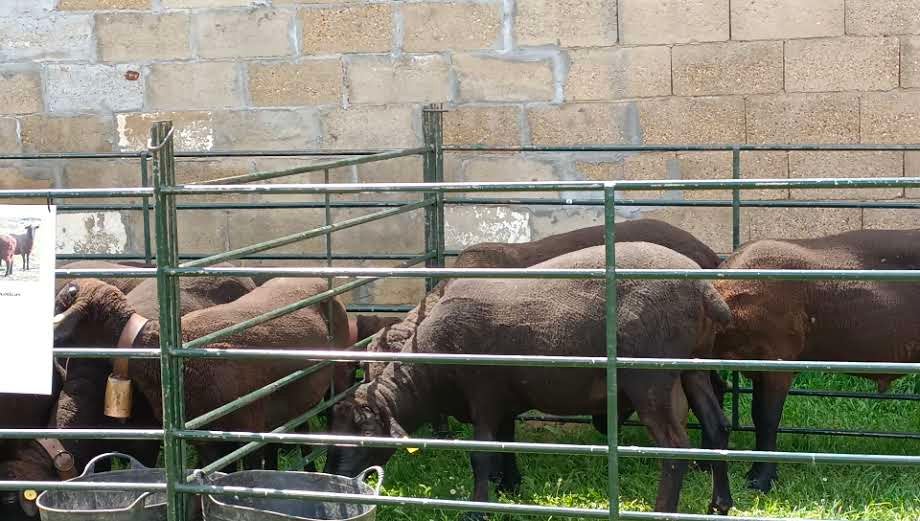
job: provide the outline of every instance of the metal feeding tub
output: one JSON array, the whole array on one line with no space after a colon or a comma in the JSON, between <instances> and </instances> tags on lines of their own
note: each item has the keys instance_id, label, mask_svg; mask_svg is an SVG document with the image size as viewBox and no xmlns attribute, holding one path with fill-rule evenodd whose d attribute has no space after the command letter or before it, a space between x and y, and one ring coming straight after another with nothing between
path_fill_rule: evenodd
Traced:
<instances>
[{"instance_id":1,"label":"metal feeding tub","mask_svg":"<svg viewBox=\"0 0 920 521\"><path fill-rule=\"evenodd\" d=\"M223 495L207 495L202 497L204 521L375 521L376 505L304 500ZM256 470L231 473L221 477L208 477L210 484L217 486L279 489L328 493L345 493L378 496L382 485L384 473L381 467L376 466L366 469L354 478L321 473ZM364 481L371 472L379 475L374 489Z\"/></svg>"},{"instance_id":2,"label":"metal feeding tub","mask_svg":"<svg viewBox=\"0 0 920 521\"><path fill-rule=\"evenodd\" d=\"M36 502L42 521L167 521L166 497L165 492L119 491L47 490L38 497ZM154 468L147 468L131 456L118 453L109 453L95 457L89 462L81 475L68 481L76 482L166 484L166 469ZM125 459L129 465L128 469L95 473L95 467L98 462L107 459ZM188 500L188 519L195 519L200 512L196 501Z\"/></svg>"}]
</instances>

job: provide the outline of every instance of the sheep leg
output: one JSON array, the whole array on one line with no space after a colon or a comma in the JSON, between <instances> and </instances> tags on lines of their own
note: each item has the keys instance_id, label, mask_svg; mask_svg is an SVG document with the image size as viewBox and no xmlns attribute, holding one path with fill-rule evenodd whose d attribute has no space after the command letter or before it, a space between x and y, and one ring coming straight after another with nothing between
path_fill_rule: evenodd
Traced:
<instances>
[{"instance_id":1,"label":"sheep leg","mask_svg":"<svg viewBox=\"0 0 920 521\"><path fill-rule=\"evenodd\" d=\"M506 494L517 495L520 489L521 481L521 475L516 460L516 454L511 452L500 453L502 462L501 467L501 477L496 490ZM515 438L515 417L510 417L499 425L498 436L499 441L508 442L514 442Z\"/></svg>"},{"instance_id":2,"label":"sheep leg","mask_svg":"<svg viewBox=\"0 0 920 521\"><path fill-rule=\"evenodd\" d=\"M669 374L665 371L659 372L645 371L646 375L636 374L623 379L622 388L638 411L639 417L658 446L669 448L689 448L690 444L688 435L682 424L685 412L677 407L673 399L674 387L680 385L679 374ZM661 475L655 509L658 512L676 512L678 504L684 476L687 470L688 464L685 460L662 459L661 464Z\"/></svg>"},{"instance_id":3,"label":"sheep leg","mask_svg":"<svg viewBox=\"0 0 920 521\"><path fill-rule=\"evenodd\" d=\"M470 461L474 476L474 484L473 501L488 502L490 495L490 482L501 476L502 460L500 454L492 452L470 452ZM494 418L480 418L474 418L474 439L478 441L497 441L502 419ZM465 521L481 521L487 518L486 514L481 512L466 512L461 519Z\"/></svg>"},{"instance_id":4,"label":"sheep leg","mask_svg":"<svg viewBox=\"0 0 920 521\"><path fill-rule=\"evenodd\" d=\"M796 374L784 373L762 373L753 378L752 418L754 423L756 436L756 451L775 451L779 424L781 419L785 400ZM754 462L747 476L750 488L766 493L771 490L773 481L778 478L777 464L768 462Z\"/></svg>"},{"instance_id":5,"label":"sheep leg","mask_svg":"<svg viewBox=\"0 0 920 521\"><path fill-rule=\"evenodd\" d=\"M702 446L706 449L728 449L730 425L721 408L709 376L705 372L695 371L689 371L682 374L682 386L690 406L700 421L702 428ZM726 515L733 505L727 469L727 461L710 461L708 467L712 472L713 489L709 512Z\"/></svg>"},{"instance_id":6,"label":"sheep leg","mask_svg":"<svg viewBox=\"0 0 920 521\"><path fill-rule=\"evenodd\" d=\"M707 376L716 401L720 410L724 411L724 397L727 391L727 386L725 382L718 373L717 371L709 371ZM712 470L710 461L702 461L696 461L691 463L691 468L695 467L702 471L711 472ZM702 435L702 447L714 447L712 439L707 439L708 434L704 428ZM693 390L686 389L687 383L684 383L686 395L689 397Z\"/></svg>"}]
</instances>

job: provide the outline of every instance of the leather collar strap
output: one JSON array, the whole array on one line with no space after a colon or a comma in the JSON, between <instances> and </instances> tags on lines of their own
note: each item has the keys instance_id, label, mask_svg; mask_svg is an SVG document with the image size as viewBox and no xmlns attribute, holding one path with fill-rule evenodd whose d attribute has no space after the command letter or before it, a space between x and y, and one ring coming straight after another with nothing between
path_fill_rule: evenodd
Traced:
<instances>
[{"instance_id":1,"label":"leather collar strap","mask_svg":"<svg viewBox=\"0 0 920 521\"><path fill-rule=\"evenodd\" d=\"M77 477L73 456L65 449L59 440L55 439L37 439L36 441L42 447L52 460L55 469L59 476L63 480L68 480Z\"/></svg>"},{"instance_id":2,"label":"leather collar strap","mask_svg":"<svg viewBox=\"0 0 920 521\"><path fill-rule=\"evenodd\" d=\"M149 321L149 319L147 319L137 313L133 313L122 331L116 346L118 348L128 348L132 347L136 338L142 329Z\"/></svg>"}]
</instances>

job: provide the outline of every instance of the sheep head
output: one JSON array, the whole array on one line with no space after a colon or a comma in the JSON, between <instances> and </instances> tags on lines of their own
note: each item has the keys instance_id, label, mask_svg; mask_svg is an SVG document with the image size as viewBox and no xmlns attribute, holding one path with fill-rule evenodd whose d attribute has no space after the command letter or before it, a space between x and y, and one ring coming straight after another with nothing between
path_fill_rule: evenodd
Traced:
<instances>
[{"instance_id":1,"label":"sheep head","mask_svg":"<svg viewBox=\"0 0 920 521\"><path fill-rule=\"evenodd\" d=\"M385 402L381 400L368 400L366 391L368 386L374 384L365 384L358 389L354 395L345 399L334 406L332 411L330 431L335 434L354 436L406 438L408 434L393 416ZM385 465L396 450L392 448L368 447L344 447L334 446L329 448L324 472L352 477L369 467L375 465Z\"/></svg>"},{"instance_id":2,"label":"sheep head","mask_svg":"<svg viewBox=\"0 0 920 521\"><path fill-rule=\"evenodd\" d=\"M79 279L70 282L59 291L55 300L54 339L56 345L87 342L87 345L115 345L123 327L133 312L123 293L113 286L97 279Z\"/></svg>"},{"instance_id":3,"label":"sheep head","mask_svg":"<svg viewBox=\"0 0 920 521\"><path fill-rule=\"evenodd\" d=\"M47 455L36 442L22 440L19 445L20 449L16 453L15 458L0 463L0 480L21 481L55 481L59 479ZM0 516L5 520L31 519L38 517L38 509L35 503L34 497L30 499L24 491L5 491L0 494Z\"/></svg>"}]
</instances>

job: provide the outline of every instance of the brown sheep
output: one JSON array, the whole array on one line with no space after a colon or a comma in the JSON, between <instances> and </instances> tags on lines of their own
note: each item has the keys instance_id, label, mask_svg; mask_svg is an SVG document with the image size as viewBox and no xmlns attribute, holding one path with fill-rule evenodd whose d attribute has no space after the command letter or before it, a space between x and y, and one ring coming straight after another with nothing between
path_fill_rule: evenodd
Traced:
<instances>
[{"instance_id":1,"label":"brown sheep","mask_svg":"<svg viewBox=\"0 0 920 521\"><path fill-rule=\"evenodd\" d=\"M0 395L0 425L4 428L40 428L46 424L66 373L64 366L66 361L59 364L56 360L53 372L53 381L52 392L49 396L41 395ZM68 264L63 267L77 269L123 269L128 266L102 261L82 261ZM124 281L129 281L132 288L143 281L140 279L120 279ZM62 288L67 281L61 280L57 281ZM0 442L0 447L6 444L6 442Z\"/></svg>"},{"instance_id":2,"label":"brown sheep","mask_svg":"<svg viewBox=\"0 0 920 521\"><path fill-rule=\"evenodd\" d=\"M4 261L6 264L6 269L3 276L10 276L13 272L13 263L17 242L15 238L9 235L0 235L0 266Z\"/></svg>"},{"instance_id":3,"label":"brown sheep","mask_svg":"<svg viewBox=\"0 0 920 521\"><path fill-rule=\"evenodd\" d=\"M445 412L474 425L474 439L482 441L513 441L515 416L532 408L556 414L606 414L606 370L543 368L508 366L456 366L390 363L376 379L361 386L352 396L334 406L332 431L339 434L403 437ZM415 345L419 353L606 357L605 280L527 279L485 280L465 279L451 283L416 333ZM617 282L618 354L629 357L709 357L716 328L731 318L727 307L708 281L664 280L621 280ZM680 372L663 370L619 370L618 379L620 402L639 411L639 415L658 446L688 448L690 443L682 422L687 415L680 402ZM618 245L616 265L621 268L661 268L700 269L692 260L660 245L635 242ZM384 464L394 452L392 448L330 447L325 472L352 476L367 466ZM516 468L508 469L510 460L489 452L472 452L471 459L475 480L473 501L488 501L490 479L518 474ZM663 460L661 481L655 511L675 512L687 461ZM596 269L605 267L605 247L596 245L534 265L534 269ZM728 437L720 428L726 421L710 388L707 401L691 405L706 430L717 440L718 448L727 448ZM711 509L725 514L732 505L725 464L714 465Z\"/></svg>"},{"instance_id":4,"label":"brown sheep","mask_svg":"<svg viewBox=\"0 0 920 521\"><path fill-rule=\"evenodd\" d=\"M192 359L184 362L186 418L196 417L309 365L313 362L293 360L238 361L207 359ZM211 344L211 348L309 348L328 347L326 319L332 324L332 347L345 348L348 342L348 322L344 308L337 300L333 300L332 316L327 317L328 304L323 302L246 330ZM79 330L97 330L113 341L119 337L131 318L136 316L136 310L116 288L92 279L71 282L58 296L55 336L58 340L71 338ZM182 330L185 342L325 291L327 281L318 279L275 278L235 301L190 313L182 317ZM301 411L319 402L329 387L332 371L330 367L284 388L270 397L211 423L208 428L259 432L269 430L290 419L292 408ZM130 375L141 393L151 404L157 421L162 421L161 383L158 361L131 361ZM159 347L159 320L152 319L141 328L133 343L134 347Z\"/></svg>"},{"instance_id":5,"label":"brown sheep","mask_svg":"<svg viewBox=\"0 0 920 521\"><path fill-rule=\"evenodd\" d=\"M157 428L161 425L154 417L150 405L144 396L135 391L132 418L124 425L104 416L102 408L106 379L112 368L108 360L90 359L73 359L69 361L65 380L52 395L40 397L48 404L40 410L35 403L29 407L34 420L27 424L3 425L10 427L90 428ZM247 278L204 277L200 278L185 278L180 281L182 314L238 299L256 286ZM23 440L4 454L0 466L0 479L53 480L64 476L56 470L48 451L37 443ZM59 447L67 451L75 468L81 468L95 455L110 451L130 453L147 465L155 465L160 443L156 441L92 440L59 440ZM159 310L155 279L133 279L141 283L125 298L142 316L158 316ZM115 347L115 342L98 331L83 330L66 343L76 347ZM26 500L19 493L13 492L1 496L5 503L16 504L18 495L19 508L28 514L35 514L34 502ZM112 264L101 261L86 261L72 268L104 269ZM116 269L126 267L122 265L113 265Z\"/></svg>"},{"instance_id":6,"label":"brown sheep","mask_svg":"<svg viewBox=\"0 0 920 521\"><path fill-rule=\"evenodd\" d=\"M715 354L718 358L747 359L915 363L920 360L917 340L920 336L920 323L914 317L920 303L917 285L900 282L822 280L814 281L719 280L713 284L729 305L733 315L733 325L716 337ZM722 264L725 269L894 269L915 270L920 268L920 231L862 230L814 239L790 240L759 240L745 244ZM751 372L746 374L753 382L752 418L756 429L756 450L775 452L778 428L786 398L796 373ZM768 493L777 477L777 464L755 462L748 473L749 485L755 489ZM902 375L864 375L860 376L876 381L880 392L884 392L892 381Z\"/></svg>"},{"instance_id":7,"label":"brown sheep","mask_svg":"<svg viewBox=\"0 0 920 521\"><path fill-rule=\"evenodd\" d=\"M547 237L537 241L513 244L497 243L484 243L471 246L461 252L455 263L455 267L466 268L498 267L503 268L525 268L569 252L592 246L604 244L604 225L575 230ZM720 259L712 249L689 233L662 221L651 219L641 219L616 223L616 242L631 242L642 241L661 245L682 254L704 269L712 269L718 266ZM382 352L415 351L416 347L409 343L420 323L424 321L427 313L439 300L450 280L442 280L417 307L408 313L403 322L388 326L367 345L370 352ZM701 391L699 387L704 376L688 370L683 379L686 394L692 399ZM719 404L723 402L725 384L714 370L709 375L710 384L716 391ZM374 379L386 364L369 362L366 366L369 379ZM606 416L598 415L593 418L593 425L601 432L606 434ZM435 430L442 434L447 430L445 418L441 418L435 426ZM712 442L704 432L703 447L712 447ZM710 467L709 462L698 462L699 467L706 470Z\"/></svg>"}]
</instances>

